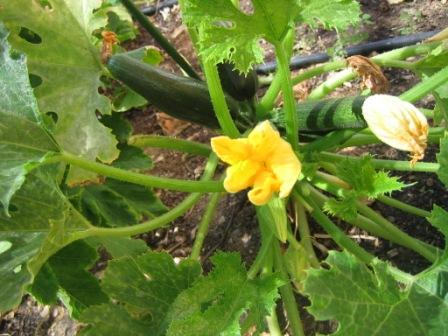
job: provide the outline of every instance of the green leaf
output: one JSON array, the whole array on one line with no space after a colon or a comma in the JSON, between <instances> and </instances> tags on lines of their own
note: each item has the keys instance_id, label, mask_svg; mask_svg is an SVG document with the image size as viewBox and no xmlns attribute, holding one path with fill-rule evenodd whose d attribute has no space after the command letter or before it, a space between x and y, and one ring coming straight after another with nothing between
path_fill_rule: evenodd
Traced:
<instances>
[{"instance_id":1,"label":"green leaf","mask_svg":"<svg viewBox=\"0 0 448 336\"><path fill-rule=\"evenodd\" d=\"M128 312L125 307L112 304L105 304L101 305L89 307L82 316L82 321L92 325L80 331L79 336L119 336L123 335L130 336L157 336L154 334L150 333L151 323L148 321L137 319Z\"/></svg>"},{"instance_id":2,"label":"green leaf","mask_svg":"<svg viewBox=\"0 0 448 336\"><path fill-rule=\"evenodd\" d=\"M375 198L381 195L404 188L406 185L399 181L398 177L391 177L385 172L381 171L377 172L371 163L371 156L365 155L359 160L344 160L336 164L337 174L335 174L351 185L358 194L360 196L365 196L371 198Z\"/></svg>"},{"instance_id":3,"label":"green leaf","mask_svg":"<svg viewBox=\"0 0 448 336\"><path fill-rule=\"evenodd\" d=\"M127 237L92 237L87 239L87 243L95 247L102 246L110 253L113 258L119 258L127 256L137 256L142 254L148 251L148 247L144 241L140 239L135 239Z\"/></svg>"},{"instance_id":4,"label":"green leaf","mask_svg":"<svg viewBox=\"0 0 448 336\"><path fill-rule=\"evenodd\" d=\"M437 172L439 179L443 182L446 187L448 187L448 137L446 136L440 140L440 151L437 155L437 160L440 165L440 167Z\"/></svg>"},{"instance_id":5,"label":"green leaf","mask_svg":"<svg viewBox=\"0 0 448 336\"><path fill-rule=\"evenodd\" d=\"M113 110L117 112L124 112L129 110L133 108L138 108L144 106L148 103L146 99L141 96L134 91L125 86L120 86L114 91L112 105L113 103Z\"/></svg>"},{"instance_id":6,"label":"green leaf","mask_svg":"<svg viewBox=\"0 0 448 336\"><path fill-rule=\"evenodd\" d=\"M307 309L319 320L336 319L339 323L339 328L333 335L349 336L366 335L396 335L435 336L448 335L448 292L446 284L448 283L448 248L443 253L432 267L415 276L409 275L406 285L395 280L389 264L376 259L368 268L352 255L347 252L331 252L326 261L330 269L310 269L303 290L310 298L312 305ZM448 226L446 222L448 212L439 207L435 206L429 221L443 233L446 239L448 235Z\"/></svg>"},{"instance_id":7,"label":"green leaf","mask_svg":"<svg viewBox=\"0 0 448 336\"><path fill-rule=\"evenodd\" d=\"M99 122L96 113L110 114L110 102L106 97L98 93L103 67L100 60L99 51L92 43L92 31L105 22L93 19L93 10L101 4L101 0L51 0L51 10L38 1L20 0L0 0L0 18L14 32L10 39L13 47L27 54L29 73L41 78L42 83L34 89L38 101L39 109L42 113L55 112L58 118L54 130L54 135L59 144L64 150L93 160L97 158L104 162L111 163L118 155L116 141L110 131ZM78 169L70 170L69 183L75 183L94 178L94 174ZM21 27L25 27L33 33L36 38L32 43L20 36Z\"/></svg>"},{"instance_id":8,"label":"green leaf","mask_svg":"<svg viewBox=\"0 0 448 336\"><path fill-rule=\"evenodd\" d=\"M40 116L30 83L24 55L12 52L6 38L8 34L4 26L0 22L0 151L2 155L0 162L0 204L8 215L10 199L25 181L25 176L34 166L45 158L49 152L58 152L58 147L43 126L43 121Z\"/></svg>"},{"instance_id":9,"label":"green leaf","mask_svg":"<svg viewBox=\"0 0 448 336\"><path fill-rule=\"evenodd\" d=\"M113 304L91 307L85 310L81 317L81 321L92 324L85 334L89 335L121 335L122 328L115 329L109 318L104 318L104 311L108 312L107 316L115 316L113 320L135 329L126 330L125 334L146 335L164 335L168 326L167 313L177 296L195 282L201 273L200 263L188 260L182 262L176 266L169 254L150 252L136 257L124 257L110 262L102 284L103 290L113 298L117 304Z\"/></svg>"},{"instance_id":10,"label":"green leaf","mask_svg":"<svg viewBox=\"0 0 448 336\"><path fill-rule=\"evenodd\" d=\"M240 72L247 72L254 63L261 63L263 59L263 52L259 44L259 39L263 37L270 42L275 44L281 42L289 28L293 27L293 22L299 11L299 0L280 0L274 1L252 0L254 10L253 14L246 14L235 7L231 0L180 0L184 22L189 26L199 31L199 45L200 53L205 62L211 62L217 64L229 59Z\"/></svg>"},{"instance_id":11,"label":"green leaf","mask_svg":"<svg viewBox=\"0 0 448 336\"><path fill-rule=\"evenodd\" d=\"M178 296L170 312L172 322L167 332L167 336L191 336L240 335L240 321L243 315L249 311L256 315L255 319L258 323L259 331L263 331L263 319L271 313L278 295L277 289L282 283L276 275L267 276L262 279L249 280L244 266L241 262L240 256L235 253L226 254L220 252L211 258L215 268L205 277L200 279L190 288L186 290Z\"/></svg>"},{"instance_id":12,"label":"green leaf","mask_svg":"<svg viewBox=\"0 0 448 336\"><path fill-rule=\"evenodd\" d=\"M27 285L31 284L35 275L48 258L71 241L73 234L90 228L90 224L74 209L70 203L60 191L57 182L53 179L58 173L58 168L54 166L47 166L35 169L28 174L26 181L21 188L14 196L11 201L11 216L9 217L0 213L0 242L10 242L11 247L0 255L0 276L2 287L0 294L0 313L8 310L19 304Z\"/></svg>"},{"instance_id":13,"label":"green leaf","mask_svg":"<svg viewBox=\"0 0 448 336\"><path fill-rule=\"evenodd\" d=\"M145 187L129 183L111 179L107 179L103 185L94 185L71 189L69 192L71 201L78 210L95 225L105 227L119 227L136 224L142 220L145 216L153 218L166 212L166 208L150 189Z\"/></svg>"},{"instance_id":14,"label":"green leaf","mask_svg":"<svg viewBox=\"0 0 448 336\"><path fill-rule=\"evenodd\" d=\"M302 2L302 9L298 17L298 21L303 22L314 28L316 28L322 25L328 29L344 30L351 26L355 26L361 22L361 14L362 14L359 3L354 0L307 0Z\"/></svg>"},{"instance_id":15,"label":"green leaf","mask_svg":"<svg viewBox=\"0 0 448 336\"><path fill-rule=\"evenodd\" d=\"M153 168L153 163L150 157L146 154L144 152L141 148L136 147L125 144L119 144L118 147L120 150L120 154L117 160L114 161L112 165L118 168L129 170L147 170Z\"/></svg>"},{"instance_id":16,"label":"green leaf","mask_svg":"<svg viewBox=\"0 0 448 336\"><path fill-rule=\"evenodd\" d=\"M111 129L113 134L117 137L117 140L121 143L127 143L127 142L133 131L133 128L130 122L126 119L122 113L113 113L110 115L102 116L101 120L104 125Z\"/></svg>"},{"instance_id":17,"label":"green leaf","mask_svg":"<svg viewBox=\"0 0 448 336\"><path fill-rule=\"evenodd\" d=\"M358 198L356 192L349 191L344 193L344 197L338 199L330 198L324 205L323 209L328 213L334 216L338 216L345 220L354 220L357 216L357 204Z\"/></svg>"},{"instance_id":18,"label":"green leaf","mask_svg":"<svg viewBox=\"0 0 448 336\"><path fill-rule=\"evenodd\" d=\"M38 274L31 288L31 292L40 299L43 304L56 304L57 291L63 291L64 304L70 311L72 317L78 318L80 314L86 307L109 302L108 298L102 291L98 281L87 269L91 267L98 258L97 251L82 241L78 241L66 246L48 260L44 268Z\"/></svg>"}]
</instances>

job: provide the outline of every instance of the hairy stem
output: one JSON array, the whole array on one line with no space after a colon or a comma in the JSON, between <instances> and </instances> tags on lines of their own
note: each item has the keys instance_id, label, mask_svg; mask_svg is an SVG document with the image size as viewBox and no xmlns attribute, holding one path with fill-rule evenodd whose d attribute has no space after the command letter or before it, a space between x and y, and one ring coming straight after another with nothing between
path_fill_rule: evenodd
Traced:
<instances>
[{"instance_id":1,"label":"hairy stem","mask_svg":"<svg viewBox=\"0 0 448 336\"><path fill-rule=\"evenodd\" d=\"M297 150L299 141L298 132L299 127L298 124L298 118L296 112L294 95L291 80L291 73L289 67L289 63L286 51L285 50L283 44L279 43L281 44L276 45L276 50L278 63L278 67L280 75L284 100L285 113L286 135L289 143L290 143L294 150Z\"/></svg>"},{"instance_id":2,"label":"hairy stem","mask_svg":"<svg viewBox=\"0 0 448 336\"><path fill-rule=\"evenodd\" d=\"M218 71L216 65L210 62L203 62L204 70L214 109L221 128L224 134L232 138L236 138L240 136L240 133L233 120L230 113L226 102L224 92L220 80Z\"/></svg>"},{"instance_id":3,"label":"hairy stem","mask_svg":"<svg viewBox=\"0 0 448 336\"><path fill-rule=\"evenodd\" d=\"M260 101L256 108L257 116L260 120L264 119L267 113L272 109L279 94L282 86L282 76L278 68L272 80L271 84L265 94ZM292 49L294 44L295 34L291 28L288 32L283 42L284 49L287 53L288 51L287 58L290 58ZM289 70L289 64L288 67Z\"/></svg>"},{"instance_id":4,"label":"hairy stem","mask_svg":"<svg viewBox=\"0 0 448 336\"><path fill-rule=\"evenodd\" d=\"M146 16L139 9L133 2L132 0L121 0L121 2L126 8L136 21L138 21L142 26L159 44L166 53L173 58L173 59L189 76L193 78L200 79L200 76L196 72L180 53L176 49L163 35L157 27L152 24Z\"/></svg>"},{"instance_id":5,"label":"hairy stem","mask_svg":"<svg viewBox=\"0 0 448 336\"><path fill-rule=\"evenodd\" d=\"M294 292L290 281L287 281L286 284L280 287L280 292L290 325L291 331L293 336L305 336L300 318L300 315L297 307L297 303L294 296ZM283 279L288 279L288 275L286 271L283 259L280 251L280 247L278 241L274 239L272 246L274 257L275 268L280 274Z\"/></svg>"},{"instance_id":6,"label":"hairy stem","mask_svg":"<svg viewBox=\"0 0 448 336\"><path fill-rule=\"evenodd\" d=\"M210 197L207 207L200 222L199 226L193 246L190 258L194 260L199 259L202 247L210 224L213 219L218 203L221 197L221 193L213 193Z\"/></svg>"},{"instance_id":7,"label":"hairy stem","mask_svg":"<svg viewBox=\"0 0 448 336\"><path fill-rule=\"evenodd\" d=\"M435 48L440 45L440 42L435 42L433 43L421 44L397 49L375 56L371 58L372 61L381 63L399 60L403 60L412 56L421 55L425 55ZM317 100L324 97L346 82L356 78L357 74L353 69L347 69L342 71L335 76L326 80L325 82L312 91L308 97L309 100Z\"/></svg>"},{"instance_id":8,"label":"hairy stem","mask_svg":"<svg viewBox=\"0 0 448 336\"><path fill-rule=\"evenodd\" d=\"M411 205L400 201L391 197L386 196L382 195L384 196L380 196L376 199L385 204L396 208L408 213L427 218L431 216L430 212Z\"/></svg>"},{"instance_id":9,"label":"hairy stem","mask_svg":"<svg viewBox=\"0 0 448 336\"><path fill-rule=\"evenodd\" d=\"M368 264L374 259L374 256L369 253L362 248L351 239L324 214L320 208L311 195L309 196L301 194L302 196L313 208L311 215L316 221L332 238L339 246L347 250L357 257L361 261Z\"/></svg>"},{"instance_id":10,"label":"hairy stem","mask_svg":"<svg viewBox=\"0 0 448 336\"><path fill-rule=\"evenodd\" d=\"M426 172L435 173L439 170L440 165L437 163L417 162L416 164L411 166L410 162L408 161L383 160L379 159L372 159L371 161L373 166L377 169L384 169L400 171ZM316 155L319 159L333 163L335 162L347 160L360 160L363 158L351 156L325 152L323 152Z\"/></svg>"},{"instance_id":11,"label":"hairy stem","mask_svg":"<svg viewBox=\"0 0 448 336\"><path fill-rule=\"evenodd\" d=\"M136 235L155 230L164 226L186 213L192 206L197 203L203 194L204 193L199 192L193 193L186 198L178 205L166 213L160 216L145 222L131 226L115 228L106 228L96 227L83 231L78 232L74 234L75 240L94 236L103 237L123 237ZM203 181L211 179L215 171L218 161L216 155L211 155L208 161L201 179Z\"/></svg>"},{"instance_id":12,"label":"hairy stem","mask_svg":"<svg viewBox=\"0 0 448 336\"><path fill-rule=\"evenodd\" d=\"M224 191L222 183L213 181L192 181L177 179L165 178L137 173L117 168L103 164L88 160L66 152L59 155L61 160L72 165L97 173L101 175L119 180L149 187L159 188L187 192L220 192Z\"/></svg>"},{"instance_id":13,"label":"hairy stem","mask_svg":"<svg viewBox=\"0 0 448 336\"><path fill-rule=\"evenodd\" d=\"M371 221L367 222L362 222L358 223L360 227L379 236L390 240L408 248L420 254L429 260L434 261L436 257L436 248L410 236L396 227L395 225L388 221L386 219L363 203L357 200L356 205L357 210L363 215ZM344 186L340 187L342 184L335 185L333 180L338 178L333 176L333 179L328 179L325 175L327 174L319 174L313 181L315 185L332 194L342 196ZM380 228L377 232L374 231ZM371 225L372 221L374 225Z\"/></svg>"},{"instance_id":14,"label":"hairy stem","mask_svg":"<svg viewBox=\"0 0 448 336\"><path fill-rule=\"evenodd\" d=\"M316 255L312 244L310 231L307 217L305 211L305 209L301 202L295 196L295 207L297 219L296 221L297 223L300 236L301 243L307 253L307 256L311 266L316 268L320 267L319 261ZM289 236L289 231L288 234L288 241L290 241Z\"/></svg>"}]
</instances>

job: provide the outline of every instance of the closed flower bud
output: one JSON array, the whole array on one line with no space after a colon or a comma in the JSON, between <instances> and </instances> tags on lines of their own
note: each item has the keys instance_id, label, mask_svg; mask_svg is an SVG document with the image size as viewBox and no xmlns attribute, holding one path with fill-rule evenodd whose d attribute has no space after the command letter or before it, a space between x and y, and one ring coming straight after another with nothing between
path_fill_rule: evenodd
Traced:
<instances>
[{"instance_id":1,"label":"closed flower bud","mask_svg":"<svg viewBox=\"0 0 448 336\"><path fill-rule=\"evenodd\" d=\"M372 132L383 142L397 149L411 152L411 164L415 164L417 161L422 159L427 145L428 125L426 117L412 104L404 101L397 97L388 95L373 95L365 100L362 109L363 116Z\"/></svg>"}]
</instances>

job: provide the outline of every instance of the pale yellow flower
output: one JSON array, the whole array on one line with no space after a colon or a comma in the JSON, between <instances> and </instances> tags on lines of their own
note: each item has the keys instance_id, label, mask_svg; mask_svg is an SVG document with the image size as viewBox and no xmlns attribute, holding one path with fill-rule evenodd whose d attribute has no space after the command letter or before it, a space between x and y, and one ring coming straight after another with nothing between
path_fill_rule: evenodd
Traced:
<instances>
[{"instance_id":1,"label":"pale yellow flower","mask_svg":"<svg viewBox=\"0 0 448 336\"><path fill-rule=\"evenodd\" d=\"M423 158L426 147L429 128L426 117L412 104L404 101L397 97L388 95L374 95L366 99L362 107L363 116L372 132L383 142L397 149L411 152L411 164L415 164L419 160Z\"/></svg>"},{"instance_id":2,"label":"pale yellow flower","mask_svg":"<svg viewBox=\"0 0 448 336\"><path fill-rule=\"evenodd\" d=\"M294 152L290 144L280 137L280 135L267 120L256 126L248 136L247 138L231 139L226 136L215 137L211 139L211 145L213 150L221 160L229 164L224 182L224 187L228 192L233 193L252 187L248 194L249 200L256 205L261 205L265 204L270 200L274 193L278 192L280 198L284 198L288 196L297 180L301 171L301 164Z\"/></svg>"}]
</instances>

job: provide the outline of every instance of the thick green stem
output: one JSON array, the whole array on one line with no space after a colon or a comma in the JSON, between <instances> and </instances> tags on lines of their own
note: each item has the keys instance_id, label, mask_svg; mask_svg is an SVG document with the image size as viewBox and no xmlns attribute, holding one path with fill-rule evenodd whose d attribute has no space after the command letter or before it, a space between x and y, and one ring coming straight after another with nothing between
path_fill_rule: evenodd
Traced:
<instances>
[{"instance_id":1,"label":"thick green stem","mask_svg":"<svg viewBox=\"0 0 448 336\"><path fill-rule=\"evenodd\" d=\"M203 193L199 192L190 195L179 204L168 212L158 217L139 224L125 227L113 228L106 228L94 227L87 230L74 233L74 240L95 236L100 237L123 237L136 235L151 231L162 227L166 225L184 214L199 201ZM211 155L208 161L201 179L203 181L211 179L214 173L218 163L217 157L215 155Z\"/></svg>"},{"instance_id":2,"label":"thick green stem","mask_svg":"<svg viewBox=\"0 0 448 336\"><path fill-rule=\"evenodd\" d=\"M409 161L382 160L380 159L372 159L371 161L373 166L377 169L384 169L400 171L426 172L435 173L439 170L440 164L436 163L419 162L412 166ZM328 161L332 163L345 160L360 160L363 158L351 156L325 152L321 152L323 153L316 154L318 158L324 161Z\"/></svg>"},{"instance_id":3,"label":"thick green stem","mask_svg":"<svg viewBox=\"0 0 448 336\"><path fill-rule=\"evenodd\" d=\"M278 69L280 74L282 85L282 90L284 99L285 115L285 121L286 135L289 143L290 143L294 150L297 150L299 141L298 132L299 127L298 118L296 113L295 102L291 79L291 73L289 67L289 61L283 45L284 44L279 43L276 47L276 51L278 63Z\"/></svg>"},{"instance_id":4,"label":"thick green stem","mask_svg":"<svg viewBox=\"0 0 448 336\"><path fill-rule=\"evenodd\" d=\"M128 144L141 148L153 147L158 148L166 149L170 149L190 154L208 157L211 152L210 146L196 142L170 137L154 135L136 135L129 138Z\"/></svg>"},{"instance_id":5,"label":"thick green stem","mask_svg":"<svg viewBox=\"0 0 448 336\"><path fill-rule=\"evenodd\" d=\"M361 202L359 200L356 205L358 211L370 220L369 222L359 222L358 226L381 237L385 238L408 248L420 254L432 262L436 256L436 249L433 247L410 236L396 227L379 214ZM334 177L331 179L327 178L325 174L319 174L313 181L316 186L334 195L343 196L343 190L340 186L340 184L336 185L333 180L338 178ZM345 220L349 222L351 220ZM374 225L371 225L372 221Z\"/></svg>"},{"instance_id":6,"label":"thick green stem","mask_svg":"<svg viewBox=\"0 0 448 336\"><path fill-rule=\"evenodd\" d=\"M316 255L312 244L311 235L307 218L304 207L300 201L300 200L295 197L294 202L295 200L295 207L297 219L296 221L297 223L300 236L301 243L307 253L307 256L311 266L316 268L320 267L319 261ZM288 241L291 242L289 237L290 233L288 231Z\"/></svg>"},{"instance_id":7,"label":"thick green stem","mask_svg":"<svg viewBox=\"0 0 448 336\"><path fill-rule=\"evenodd\" d=\"M400 201L396 199L386 196L382 195L384 196L378 196L377 199L378 200L383 203L390 206L394 207L408 213L427 218L431 216L431 212L416 207Z\"/></svg>"},{"instance_id":8,"label":"thick green stem","mask_svg":"<svg viewBox=\"0 0 448 336\"><path fill-rule=\"evenodd\" d=\"M101 175L119 180L149 187L159 188L187 192L223 192L224 190L222 183L213 181L192 181L176 179L165 178L137 173L117 168L110 166L85 159L69 153L64 152L60 156L61 161L63 161L75 166L97 173Z\"/></svg>"},{"instance_id":9,"label":"thick green stem","mask_svg":"<svg viewBox=\"0 0 448 336\"><path fill-rule=\"evenodd\" d=\"M347 64L345 60L338 60L332 62L326 63L304 71L292 79L293 86L294 85L296 85L304 81L327 72L333 71L345 68Z\"/></svg>"},{"instance_id":10,"label":"thick green stem","mask_svg":"<svg viewBox=\"0 0 448 336\"><path fill-rule=\"evenodd\" d=\"M358 214L355 218L351 219L343 219L348 223L360 228L365 231L375 235L386 239L391 241L396 242L396 238L387 231L382 228L376 223L369 219L363 216ZM322 208L324 205L330 198L326 196L314 188L310 187L311 194L318 205Z\"/></svg>"},{"instance_id":11,"label":"thick green stem","mask_svg":"<svg viewBox=\"0 0 448 336\"><path fill-rule=\"evenodd\" d=\"M271 250L271 244L274 239L274 235L272 230L266 228L260 227L260 229L262 236L261 246L259 250L255 260L251 266L248 272L248 278L253 279L257 276L258 272L264 267L266 263L266 259L272 251ZM262 222L259 220L260 226Z\"/></svg>"},{"instance_id":12,"label":"thick green stem","mask_svg":"<svg viewBox=\"0 0 448 336\"><path fill-rule=\"evenodd\" d=\"M203 62L204 70L214 109L221 128L224 134L232 138L237 138L241 135L233 120L230 113L226 102L224 92L220 80L218 71L216 65L210 62Z\"/></svg>"},{"instance_id":13,"label":"thick green stem","mask_svg":"<svg viewBox=\"0 0 448 336\"><path fill-rule=\"evenodd\" d=\"M175 61L189 76L193 78L200 79L199 75L195 71L191 66L185 59L167 39L163 35L156 26L153 25L146 16L139 9L133 2L132 0L121 0L121 2L127 9L137 22L138 21L159 44L162 48L162 49L166 51L168 55L172 57Z\"/></svg>"},{"instance_id":14,"label":"thick green stem","mask_svg":"<svg viewBox=\"0 0 448 336\"><path fill-rule=\"evenodd\" d=\"M430 92L437 88L448 81L448 65L444 68L433 75L427 78L401 95L400 94L400 98L406 101L413 102L417 101L426 96Z\"/></svg>"},{"instance_id":15,"label":"thick green stem","mask_svg":"<svg viewBox=\"0 0 448 336\"><path fill-rule=\"evenodd\" d=\"M440 45L440 42L434 42L436 43L421 44L402 48L394 50L375 56L371 58L372 61L381 63L405 59L409 57L423 54L424 55L428 53L435 48ZM335 76L329 79L312 91L308 97L309 100L318 100L324 97L346 82L356 78L357 74L353 69L347 69L342 71Z\"/></svg>"},{"instance_id":16,"label":"thick green stem","mask_svg":"<svg viewBox=\"0 0 448 336\"><path fill-rule=\"evenodd\" d=\"M266 318L267 323L270 336L283 336L283 334L279 325L279 324L275 308L274 309L271 315Z\"/></svg>"},{"instance_id":17,"label":"thick green stem","mask_svg":"<svg viewBox=\"0 0 448 336\"><path fill-rule=\"evenodd\" d=\"M341 148L349 147L354 146L361 146L371 144L378 144L383 143L377 137L369 132L367 133L361 132L352 136L351 138L340 145L335 146ZM430 128L428 136L428 143L434 143L439 144L440 139L444 137L444 128L440 127L435 128Z\"/></svg>"},{"instance_id":18,"label":"thick green stem","mask_svg":"<svg viewBox=\"0 0 448 336\"><path fill-rule=\"evenodd\" d=\"M194 260L199 259L202 247L210 224L213 219L218 203L221 197L221 193L213 193L210 197L207 207L199 225L195 240L193 246L190 258Z\"/></svg>"},{"instance_id":19,"label":"thick green stem","mask_svg":"<svg viewBox=\"0 0 448 336\"><path fill-rule=\"evenodd\" d=\"M408 235L403 232L399 229L393 224L378 213L361 202L357 202L357 208L359 212L369 218L375 222L380 225L392 234L400 237L401 244L406 246L415 251L424 257L431 262L435 262L438 257L436 252L435 254L430 248L431 247L426 246L419 241Z\"/></svg>"},{"instance_id":20,"label":"thick green stem","mask_svg":"<svg viewBox=\"0 0 448 336\"><path fill-rule=\"evenodd\" d=\"M271 83L271 84L265 94L260 101L256 108L257 116L259 120L263 120L266 114L271 111L280 92L282 85L282 76L278 68ZM288 53L286 58L290 58L292 51L295 38L295 33L293 29L290 29L285 37L283 42L284 50Z\"/></svg>"},{"instance_id":21,"label":"thick green stem","mask_svg":"<svg viewBox=\"0 0 448 336\"><path fill-rule=\"evenodd\" d=\"M287 281L286 284L280 287L280 292L290 325L291 332L293 336L305 336L300 318L300 315L297 307L297 303L294 296L294 292L290 281ZM277 240L274 240L272 246L274 256L275 268L280 274L283 279L287 280L288 276L281 253L279 244Z\"/></svg>"},{"instance_id":22,"label":"thick green stem","mask_svg":"<svg viewBox=\"0 0 448 336\"><path fill-rule=\"evenodd\" d=\"M352 240L323 213L318 205L314 200L312 196L310 197L302 194L302 196L313 208L311 215L316 221L332 238L340 247L344 248L350 252L363 262L369 264L375 257L369 253L362 248Z\"/></svg>"}]
</instances>

